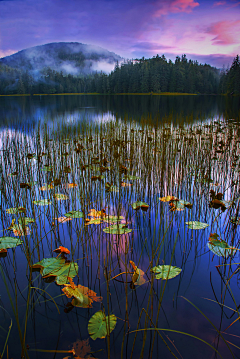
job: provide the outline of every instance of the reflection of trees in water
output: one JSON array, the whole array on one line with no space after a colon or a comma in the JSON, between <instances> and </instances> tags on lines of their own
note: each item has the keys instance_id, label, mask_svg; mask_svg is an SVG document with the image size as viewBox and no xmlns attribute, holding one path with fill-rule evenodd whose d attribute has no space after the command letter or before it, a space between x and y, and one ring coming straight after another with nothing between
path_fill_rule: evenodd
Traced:
<instances>
[{"instance_id":1,"label":"reflection of trees in water","mask_svg":"<svg viewBox=\"0 0 240 359\"><path fill-rule=\"evenodd\" d=\"M196 96L188 96L122 95L113 95L109 96L105 95L65 95L46 96L43 95L39 96L31 96L0 97L0 109L1 125L12 122L12 126L22 126L27 122L36 126L38 122L43 120L50 121L65 119L69 116L74 116L79 122L83 117L93 119L98 115L109 113L118 118L122 119L127 117L130 122L132 119L139 121L142 117L146 118L150 118L154 121L162 121L168 118L177 123L182 121L190 123L199 119L217 117L223 114L228 118L239 118L239 97L234 97L202 95Z\"/></svg>"}]
</instances>

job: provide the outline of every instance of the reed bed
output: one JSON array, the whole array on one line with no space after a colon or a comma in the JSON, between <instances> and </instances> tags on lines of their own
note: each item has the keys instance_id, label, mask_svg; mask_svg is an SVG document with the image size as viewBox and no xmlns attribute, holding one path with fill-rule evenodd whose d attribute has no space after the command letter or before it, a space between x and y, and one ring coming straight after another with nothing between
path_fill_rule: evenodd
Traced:
<instances>
[{"instance_id":1,"label":"reed bed","mask_svg":"<svg viewBox=\"0 0 240 359\"><path fill-rule=\"evenodd\" d=\"M1 181L1 228L0 247L5 237L19 239L18 246L0 251L1 295L0 358L61 358L66 357L105 358L153 358L161 355L165 357L188 358L196 345L217 358L239 355L236 337L228 337L230 331L238 326L239 313L236 289L239 264L239 161L240 155L238 122L234 120L214 119L184 124L184 119L177 125L167 118L158 123L144 118L138 123L126 118L122 120L93 123L87 121L71 126L56 123L50 131L46 123L35 131L17 132L3 131L1 135L2 148L0 161ZM211 318L199 308L193 298L184 295L198 270L209 274L212 291L207 305L218 309L217 318ZM53 270L47 277L37 264L45 258L63 258L66 265L75 266L75 274L65 273L65 284L58 284ZM189 325L173 320L173 311L178 319L177 306L186 307L209 325L204 333ZM88 329L90 319L97 311L103 315L106 334L94 339L95 334ZM177 267L180 271L174 278L158 279L153 269L157 265ZM77 284L96 293L81 289L85 299L65 296L64 287L75 291ZM185 223L197 221L209 227L199 229L190 228ZM115 232L109 233L103 230L115 224ZM53 252L61 246L71 252L64 252ZM211 242L224 249L216 255L216 249Z\"/></svg>"}]
</instances>

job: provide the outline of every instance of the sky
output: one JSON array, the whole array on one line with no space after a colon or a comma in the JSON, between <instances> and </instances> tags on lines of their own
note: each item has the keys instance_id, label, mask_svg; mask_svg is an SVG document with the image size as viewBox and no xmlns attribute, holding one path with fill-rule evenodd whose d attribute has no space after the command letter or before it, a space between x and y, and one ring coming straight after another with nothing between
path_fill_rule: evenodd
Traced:
<instances>
[{"instance_id":1,"label":"sky","mask_svg":"<svg viewBox=\"0 0 240 359\"><path fill-rule=\"evenodd\" d=\"M188 59L196 60L200 63L206 63L219 68L231 66L234 57L240 53L240 1L234 0L223 1L201 0L39 0L0 0L0 57L4 57L30 47L55 42L77 42L99 46L113 52L127 59L146 58L164 54L167 59L175 60L176 56L186 55Z\"/></svg>"}]
</instances>

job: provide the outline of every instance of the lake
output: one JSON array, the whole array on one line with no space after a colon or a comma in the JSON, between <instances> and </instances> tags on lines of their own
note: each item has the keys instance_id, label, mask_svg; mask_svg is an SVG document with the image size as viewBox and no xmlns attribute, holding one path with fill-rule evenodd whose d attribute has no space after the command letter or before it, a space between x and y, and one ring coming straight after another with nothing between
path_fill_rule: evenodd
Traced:
<instances>
[{"instance_id":1,"label":"lake","mask_svg":"<svg viewBox=\"0 0 240 359\"><path fill-rule=\"evenodd\" d=\"M1 204L0 270L0 351L4 358L73 358L73 349L77 358L229 358L240 358L239 337L239 250L240 238L239 234L240 112L240 98L220 96L96 95L0 96Z\"/></svg>"}]
</instances>

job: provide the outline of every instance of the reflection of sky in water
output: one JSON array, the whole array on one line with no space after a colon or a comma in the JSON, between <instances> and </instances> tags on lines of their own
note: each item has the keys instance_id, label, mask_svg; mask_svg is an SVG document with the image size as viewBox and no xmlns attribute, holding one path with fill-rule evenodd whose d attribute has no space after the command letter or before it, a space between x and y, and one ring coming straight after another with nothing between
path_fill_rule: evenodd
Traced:
<instances>
[{"instance_id":1,"label":"reflection of sky in water","mask_svg":"<svg viewBox=\"0 0 240 359\"><path fill-rule=\"evenodd\" d=\"M110 281L110 312L119 317L117 327L111 335L112 357L119 358L122 340L126 306L129 311L130 331L136 329L136 324L142 308L152 305L152 318L155 320L164 282L154 280L154 294L149 305L150 282L149 261L164 236L164 228L174 219L165 237L165 243L158 259L154 258L154 264L171 264L183 268L180 276L167 282L158 324L159 327L186 332L199 337L210 343L214 341L215 331L209 322L189 303L180 296L186 297L193 303L219 328L222 307L216 303L210 302L205 299L220 300L225 285L216 268L223 261L207 249L207 243L210 233L218 232L229 244L229 238L233 238L236 246L239 239L238 229L235 235L232 226L226 230L227 211L223 213L219 219L213 223L212 214L218 215L220 211L208 207L209 197L209 188L199 183L196 188L194 207L178 213L169 212L169 203L159 202L158 197L170 194L179 195L180 199L189 200L189 193L183 188L180 194L174 192L182 181L177 162L174 172L164 179L161 190L166 192L160 195L160 186L152 176L145 187L138 187L139 192L143 194L141 199L154 205L147 213L131 211L133 234L122 235L119 242L117 236L104 235L102 230L107 224L82 228L83 219L76 219L59 225L59 235L55 236L51 229L51 222L55 214L53 206L35 207L38 225L41 223L41 234L40 253L34 248L38 237L34 235L31 249L34 253L33 263L43 258L51 257L53 249L61 245L70 249L79 265L79 283L89 287L103 297L103 304L107 309L106 282L104 275L104 261L111 252L112 258L108 270L112 269L112 276L126 269L124 264L126 255L148 273L147 283L133 290L120 281L125 279L120 276L118 281ZM61 288L54 284L44 283L38 275L34 274L33 286L43 289L56 299L61 314L59 315L54 304L43 297L36 304L33 314L34 320L29 317L28 345L32 348L36 347L53 350L57 346L58 334L60 332L60 343L58 349L64 350L81 335L81 339L88 338L87 325L89 318L102 307L96 303L90 310L78 308L68 314L64 313L64 302L61 296ZM26 273L26 258L23 245L14 250L9 250L8 256L4 261L4 269L10 278L14 277L12 262L14 251L17 265L16 276L18 285L22 292L18 299L21 321L23 321L26 305L27 282ZM213 353L205 344L183 335L167 332L163 335L169 344L166 334L174 342L184 359L210 357ZM93 109L82 109L64 113L64 118L58 115L48 118L48 127L52 130L62 120L71 127L77 122L85 120L88 115L88 121L108 122L116 118L109 112L99 114ZM58 218L73 209L69 204L74 199L74 209L82 209L80 199L74 197L75 189L68 190L62 186L57 191L68 195L71 201L57 201L54 208L58 210ZM1 132L0 144L2 150L7 134L10 139L24 139L24 133L20 130L5 130ZM188 229L184 222L192 220L199 220L211 224L206 230L196 231ZM125 207L138 198L128 196L132 188L121 188L123 208L121 214L125 215ZM154 353L168 358L171 354L157 336L158 350L156 344ZM97 182L92 185L91 195L94 203L102 192L102 185ZM227 319L233 313L225 308L221 330L225 329L236 317ZM90 343L93 351L105 348L105 340L98 340L94 343L91 339ZM15 341L18 336L16 325L12 329L8 346L14 348ZM38 109L35 113L35 119L40 118L41 127L49 113ZM38 190L41 184L37 183L36 188L37 199L49 198L51 193ZM143 337L139 334L135 348L135 358L139 358ZM7 294L4 289L1 293L1 303L11 312ZM127 335L127 350L130 355L135 333ZM223 181L222 192L228 185L220 175L214 174L214 167L211 173L216 181ZM116 214L118 206L114 201L110 201L108 214ZM34 151L33 139L28 133L25 137L29 145L29 152ZM239 290L235 276L231 282L231 289L235 295ZM235 308L229 291L224 305ZM150 339L153 335L148 332L145 352L148 357ZM88 176L78 172L76 178L79 184ZM3 227L8 228L14 216L8 215ZM237 323L227 332L239 335ZM1 313L1 326L7 327L8 321ZM224 195L224 199L232 198L233 194L229 188ZM32 166L36 170L34 180L38 181L37 172L37 164L33 159ZM229 352L220 344L219 350L229 356ZM106 358L106 353L99 352L99 358ZM197 200L200 196L203 202L200 208ZM239 263L239 253L234 258L235 263ZM177 237L175 252L172 258L174 243ZM48 174L44 172L44 181L46 184ZM53 358L50 354L44 354L44 358ZM168 181L175 184L169 189ZM72 182L72 178L69 174L67 182ZM106 203L102 201L100 207L105 207ZM34 234L34 225L29 225ZM12 178L18 185L20 180ZM141 328L145 325L143 316ZM227 173L228 168L223 168L223 172ZM97 256L101 250L101 259ZM5 287L2 281L1 289ZM128 301L126 304L126 289ZM139 148L139 162L141 149ZM238 266L233 264L234 270ZM196 179L193 175L192 182Z\"/></svg>"}]
</instances>

